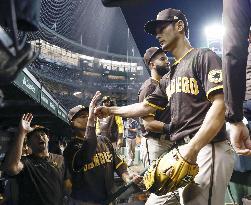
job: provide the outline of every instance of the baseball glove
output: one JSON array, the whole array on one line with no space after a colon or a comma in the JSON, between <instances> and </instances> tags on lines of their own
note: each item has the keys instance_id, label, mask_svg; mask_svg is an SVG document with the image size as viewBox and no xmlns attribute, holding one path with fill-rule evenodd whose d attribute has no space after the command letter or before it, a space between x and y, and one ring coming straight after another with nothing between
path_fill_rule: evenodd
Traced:
<instances>
[{"instance_id":1,"label":"baseball glove","mask_svg":"<svg viewBox=\"0 0 251 205\"><path fill-rule=\"evenodd\" d=\"M197 164L191 164L184 160L179 153L177 149L173 149L168 153L154 161L146 172L143 179L145 186L147 190L158 195L163 195L176 190L181 187L183 187L190 183L194 182L194 177L198 174L199 168ZM165 175L169 170L171 171L169 175Z\"/></svg>"}]
</instances>

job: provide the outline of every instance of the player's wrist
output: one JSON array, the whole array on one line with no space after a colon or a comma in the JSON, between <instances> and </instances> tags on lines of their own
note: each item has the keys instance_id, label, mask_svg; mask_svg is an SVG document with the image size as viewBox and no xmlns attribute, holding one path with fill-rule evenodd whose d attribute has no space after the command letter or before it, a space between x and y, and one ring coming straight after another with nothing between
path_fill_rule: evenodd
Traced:
<instances>
[{"instance_id":1,"label":"player's wrist","mask_svg":"<svg viewBox=\"0 0 251 205\"><path fill-rule=\"evenodd\" d=\"M189 146L189 151L191 154L192 155L198 155L199 151L202 149L202 145L201 147L200 143L196 142L191 140L187 145L188 148Z\"/></svg>"},{"instance_id":2,"label":"player's wrist","mask_svg":"<svg viewBox=\"0 0 251 205\"><path fill-rule=\"evenodd\" d=\"M179 148L179 152L182 158L186 161L193 164L196 163L198 152L199 154L199 150L197 149L193 149L195 148L191 145L189 144L185 144L187 145L184 145Z\"/></svg>"},{"instance_id":3,"label":"player's wrist","mask_svg":"<svg viewBox=\"0 0 251 205\"><path fill-rule=\"evenodd\" d=\"M245 126L243 122L241 121L239 122L233 122L228 124L231 126L237 126L237 127L241 126Z\"/></svg>"},{"instance_id":4,"label":"player's wrist","mask_svg":"<svg viewBox=\"0 0 251 205\"><path fill-rule=\"evenodd\" d=\"M24 136L26 136L29 132L29 130L27 130L21 127L19 127L19 135Z\"/></svg>"},{"instance_id":5,"label":"player's wrist","mask_svg":"<svg viewBox=\"0 0 251 205\"><path fill-rule=\"evenodd\" d=\"M164 123L162 131L165 135L166 134L170 135L170 124L168 124Z\"/></svg>"}]
</instances>

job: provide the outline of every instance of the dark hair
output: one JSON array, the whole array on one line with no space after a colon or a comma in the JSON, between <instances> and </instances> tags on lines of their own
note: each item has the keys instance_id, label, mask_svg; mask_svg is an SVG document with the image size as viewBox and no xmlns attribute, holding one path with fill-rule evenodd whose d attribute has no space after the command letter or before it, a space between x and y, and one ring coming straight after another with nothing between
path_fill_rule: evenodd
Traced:
<instances>
[{"instance_id":1,"label":"dark hair","mask_svg":"<svg viewBox=\"0 0 251 205\"><path fill-rule=\"evenodd\" d=\"M30 136L34 136L34 134L36 134L38 132L42 132L49 136L49 130L46 128L37 128L27 134L27 140L28 140L32 137Z\"/></svg>"}]
</instances>

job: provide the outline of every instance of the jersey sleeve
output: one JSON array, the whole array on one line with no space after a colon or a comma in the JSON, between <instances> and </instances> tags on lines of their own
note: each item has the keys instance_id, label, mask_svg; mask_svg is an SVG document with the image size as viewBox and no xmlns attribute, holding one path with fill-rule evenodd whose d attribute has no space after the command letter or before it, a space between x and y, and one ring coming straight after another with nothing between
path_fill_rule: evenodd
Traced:
<instances>
[{"instance_id":1,"label":"jersey sleeve","mask_svg":"<svg viewBox=\"0 0 251 205\"><path fill-rule=\"evenodd\" d=\"M166 91L167 91L167 87L169 79L169 77L168 76L164 76L160 81L160 82L153 93L148 96L144 101L147 104L152 107L156 109L163 110L167 107L168 103L168 99Z\"/></svg>"},{"instance_id":2,"label":"jersey sleeve","mask_svg":"<svg viewBox=\"0 0 251 205\"><path fill-rule=\"evenodd\" d=\"M217 93L223 93L223 81L222 66L222 62L219 56L212 51L208 49L202 53L197 67L197 73L200 81L205 91L206 95L208 99L213 95Z\"/></svg>"},{"instance_id":3,"label":"jersey sleeve","mask_svg":"<svg viewBox=\"0 0 251 205\"><path fill-rule=\"evenodd\" d=\"M115 169L116 173L120 176L122 176L123 173L127 171L127 165L124 160L119 157L116 153L113 154L115 155L114 158Z\"/></svg>"},{"instance_id":4,"label":"jersey sleeve","mask_svg":"<svg viewBox=\"0 0 251 205\"><path fill-rule=\"evenodd\" d=\"M138 97L139 95L139 102L143 102L146 97L147 97L155 91L156 88L157 87L150 84L144 84L140 91L139 92Z\"/></svg>"},{"instance_id":5,"label":"jersey sleeve","mask_svg":"<svg viewBox=\"0 0 251 205\"><path fill-rule=\"evenodd\" d=\"M86 135L85 139L84 139L81 147L76 146L78 145L72 145L74 146L66 150L66 152L64 152L64 155L66 159L70 159L67 161L67 165L71 167L71 169L76 170L80 170L83 165L84 164L89 163L91 162L96 151L97 143L97 139L94 127L90 127L88 126L86 130Z\"/></svg>"},{"instance_id":6,"label":"jersey sleeve","mask_svg":"<svg viewBox=\"0 0 251 205\"><path fill-rule=\"evenodd\" d=\"M108 147L113 156L113 161L114 171L121 177L123 173L127 171L127 165L124 160L119 157L115 151L112 145L112 144L109 139L105 137L104 140L104 141Z\"/></svg>"}]
</instances>

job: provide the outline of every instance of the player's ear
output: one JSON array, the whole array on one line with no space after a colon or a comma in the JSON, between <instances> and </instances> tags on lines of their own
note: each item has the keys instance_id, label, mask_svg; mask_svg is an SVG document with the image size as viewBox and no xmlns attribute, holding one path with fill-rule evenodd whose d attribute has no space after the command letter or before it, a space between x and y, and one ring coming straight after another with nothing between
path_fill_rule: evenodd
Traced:
<instances>
[{"instance_id":1,"label":"player's ear","mask_svg":"<svg viewBox=\"0 0 251 205\"><path fill-rule=\"evenodd\" d=\"M71 126L74 126L74 120L71 120L70 123Z\"/></svg>"},{"instance_id":2,"label":"player's ear","mask_svg":"<svg viewBox=\"0 0 251 205\"><path fill-rule=\"evenodd\" d=\"M183 21L181 20L179 20L176 24L176 28L177 28L179 32L184 31L185 33L185 25Z\"/></svg>"},{"instance_id":3,"label":"player's ear","mask_svg":"<svg viewBox=\"0 0 251 205\"><path fill-rule=\"evenodd\" d=\"M155 63L154 63L151 61L150 60L149 67L151 69L155 67Z\"/></svg>"}]
</instances>

